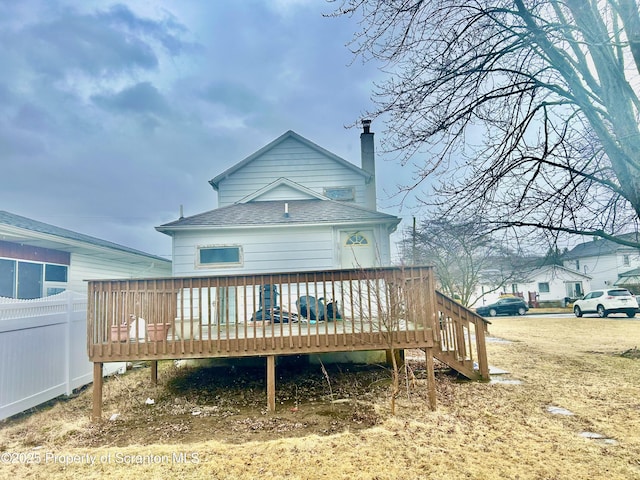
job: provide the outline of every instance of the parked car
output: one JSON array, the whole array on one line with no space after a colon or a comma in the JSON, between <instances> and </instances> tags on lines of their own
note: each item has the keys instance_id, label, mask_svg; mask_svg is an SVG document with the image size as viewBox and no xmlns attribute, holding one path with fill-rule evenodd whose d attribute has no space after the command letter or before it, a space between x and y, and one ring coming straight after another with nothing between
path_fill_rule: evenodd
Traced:
<instances>
[{"instance_id":1,"label":"parked car","mask_svg":"<svg viewBox=\"0 0 640 480\"><path fill-rule=\"evenodd\" d=\"M599 317L603 318L612 313L624 313L630 318L634 317L638 310L638 304L636 299L627 289L621 288L613 288L611 289L595 290L588 293L580 299L574 302L574 313L576 317L581 317L585 313L597 313Z\"/></svg>"},{"instance_id":2,"label":"parked car","mask_svg":"<svg viewBox=\"0 0 640 480\"><path fill-rule=\"evenodd\" d=\"M482 316L489 316L493 317L497 315L523 315L528 311L529 307L523 299L519 297L505 297L500 299L495 303L479 307L475 311Z\"/></svg>"}]
</instances>

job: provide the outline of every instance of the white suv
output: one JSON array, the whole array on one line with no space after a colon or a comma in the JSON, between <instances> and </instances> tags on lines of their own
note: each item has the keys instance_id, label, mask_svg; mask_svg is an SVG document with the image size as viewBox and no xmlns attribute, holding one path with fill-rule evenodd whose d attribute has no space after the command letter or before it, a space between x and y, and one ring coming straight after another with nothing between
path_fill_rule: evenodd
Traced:
<instances>
[{"instance_id":1,"label":"white suv","mask_svg":"<svg viewBox=\"0 0 640 480\"><path fill-rule=\"evenodd\" d=\"M581 299L574 302L574 313L576 317L580 317L585 313L597 313L599 317L605 318L612 313L625 313L629 318L634 317L638 309L638 304L636 299L628 290L621 288L612 288L614 289L595 290L587 294Z\"/></svg>"}]
</instances>

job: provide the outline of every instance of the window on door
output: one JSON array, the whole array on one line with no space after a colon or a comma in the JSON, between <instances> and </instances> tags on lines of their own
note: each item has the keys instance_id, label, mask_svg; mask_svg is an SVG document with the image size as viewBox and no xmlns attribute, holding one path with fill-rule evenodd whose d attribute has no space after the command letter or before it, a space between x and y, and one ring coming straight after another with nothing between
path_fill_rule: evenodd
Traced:
<instances>
[{"instance_id":1,"label":"window on door","mask_svg":"<svg viewBox=\"0 0 640 480\"><path fill-rule=\"evenodd\" d=\"M368 245L369 243L366 237L359 233L355 233L348 237L348 238L345 244L348 246Z\"/></svg>"}]
</instances>

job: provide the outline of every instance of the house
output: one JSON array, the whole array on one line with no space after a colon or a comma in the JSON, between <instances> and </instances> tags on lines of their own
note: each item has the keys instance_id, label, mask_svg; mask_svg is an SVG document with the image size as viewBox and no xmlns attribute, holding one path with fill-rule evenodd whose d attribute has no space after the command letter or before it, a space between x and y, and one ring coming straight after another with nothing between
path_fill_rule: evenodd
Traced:
<instances>
[{"instance_id":1,"label":"house","mask_svg":"<svg viewBox=\"0 0 640 480\"><path fill-rule=\"evenodd\" d=\"M74 389L95 381L93 366L87 355L88 279L135 278L154 276L171 276L171 264L169 260L96 238L4 211L0 211L0 350L2 359L0 366L0 419L16 414L63 394L70 395ZM125 360L106 362L100 374L108 375L126 369Z\"/></svg>"},{"instance_id":2,"label":"house","mask_svg":"<svg viewBox=\"0 0 640 480\"><path fill-rule=\"evenodd\" d=\"M267 145L209 181L218 196L218 208L156 227L159 231L172 237L173 259L173 276L193 276L298 272L384 266L391 263L391 236L401 219L376 210L374 137L368 122L364 122L364 129L361 135L361 167L357 166L334 154L292 131L287 131ZM247 320L240 315L251 301L240 296L237 289L212 289L208 294L215 300L203 302L189 291L183 292L182 311L186 313L192 301L197 304L196 315L206 317L210 308L221 318L224 311L230 311L230 318L235 322ZM278 301L292 312L297 299L311 292L297 291L281 292Z\"/></svg>"},{"instance_id":3,"label":"house","mask_svg":"<svg viewBox=\"0 0 640 480\"><path fill-rule=\"evenodd\" d=\"M87 291L86 280L102 278L128 278L152 276L167 276L171 274L171 261L120 245L4 211L0 211L0 297L27 299L41 298L68 290L84 293Z\"/></svg>"},{"instance_id":4,"label":"house","mask_svg":"<svg viewBox=\"0 0 640 480\"><path fill-rule=\"evenodd\" d=\"M528 271L518 285L521 290L526 293L525 300L534 306L565 306L569 302L584 295L585 292L591 290L591 278L587 275L574 271L558 265L547 265Z\"/></svg>"},{"instance_id":5,"label":"house","mask_svg":"<svg viewBox=\"0 0 640 480\"><path fill-rule=\"evenodd\" d=\"M390 238L401 219L376 210L374 144L369 122L364 120L361 141L361 166L354 165L290 130L208 182L218 194L218 208L155 227L158 231L172 237L173 277L141 280L97 280L89 282L88 352L94 367L93 419L102 418L102 368L105 361L151 360L151 377L156 381L158 360L230 359L243 358L266 363L267 409L276 410L276 362L282 356L314 357L330 355L337 361L379 361L406 349L424 349L426 359L430 406L435 407L434 357L471 379L490 379L485 344L486 324L481 317L436 291L433 266L391 267ZM123 339L117 334L125 312L136 322L142 317L147 325L163 332L162 337ZM329 308L320 309L321 299L339 303L341 315L329 315ZM350 355L363 354L357 360Z\"/></svg>"},{"instance_id":6,"label":"house","mask_svg":"<svg viewBox=\"0 0 640 480\"><path fill-rule=\"evenodd\" d=\"M156 227L158 231L172 236L174 276L272 272L283 272L383 266L391 264L390 234L395 231L400 218L376 211L374 139L367 122L361 137L361 166L356 166L292 131L288 131L264 147L209 181L218 196L218 208Z\"/></svg>"},{"instance_id":7,"label":"house","mask_svg":"<svg viewBox=\"0 0 640 480\"><path fill-rule=\"evenodd\" d=\"M568 301L582 296L586 291L590 290L591 280L590 276L574 271L558 265L542 265L544 266L526 268L518 273L507 284L499 285L486 280L490 277L485 276L485 280L478 288L477 297L481 297L477 305L494 303L503 295L514 295L521 296L532 306L565 306Z\"/></svg>"},{"instance_id":8,"label":"house","mask_svg":"<svg viewBox=\"0 0 640 480\"><path fill-rule=\"evenodd\" d=\"M629 272L640 267L640 249L620 244L607 239L597 238L591 241L581 243L563 255L563 265L570 270L583 273L591 277L591 289L604 289L625 282ZM638 233L620 235L620 239L638 242Z\"/></svg>"}]
</instances>

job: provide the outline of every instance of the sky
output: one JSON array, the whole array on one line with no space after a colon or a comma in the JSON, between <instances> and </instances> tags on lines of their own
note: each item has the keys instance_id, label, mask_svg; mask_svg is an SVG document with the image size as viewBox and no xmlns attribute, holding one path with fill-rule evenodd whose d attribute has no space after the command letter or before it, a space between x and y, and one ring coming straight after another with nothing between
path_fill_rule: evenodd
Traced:
<instances>
[{"instance_id":1,"label":"sky","mask_svg":"<svg viewBox=\"0 0 640 480\"><path fill-rule=\"evenodd\" d=\"M358 166L360 161L359 127L348 128L373 108L371 97L375 82L385 78L377 66L354 58L347 45L358 29L357 18L327 17L337 6L322 0L244 0L240 1L144 0L117 3L99 0L0 0L0 168L0 209L170 259L171 239L153 228L177 219L182 205L185 217L217 208L216 193L207 182L290 129ZM378 210L403 217L399 230L411 224L410 200L399 206L398 185L409 184L414 173L378 151L377 174ZM384 126L381 121L372 125L379 146Z\"/></svg>"}]
</instances>

